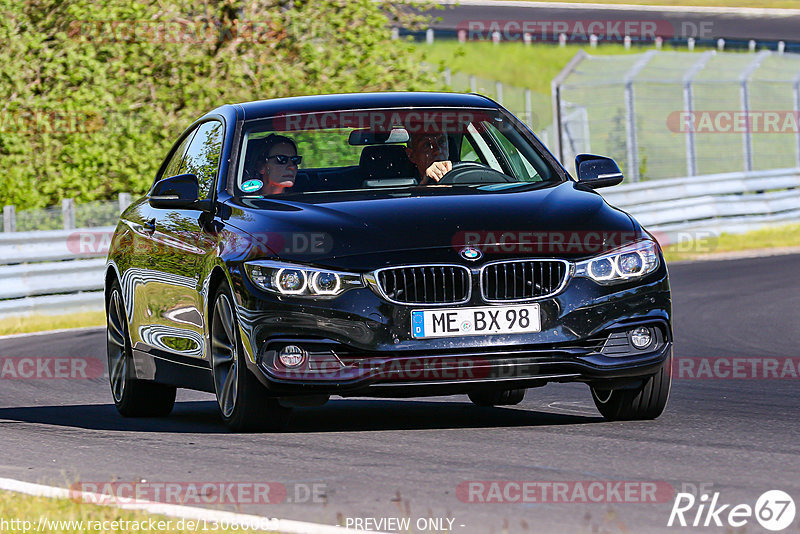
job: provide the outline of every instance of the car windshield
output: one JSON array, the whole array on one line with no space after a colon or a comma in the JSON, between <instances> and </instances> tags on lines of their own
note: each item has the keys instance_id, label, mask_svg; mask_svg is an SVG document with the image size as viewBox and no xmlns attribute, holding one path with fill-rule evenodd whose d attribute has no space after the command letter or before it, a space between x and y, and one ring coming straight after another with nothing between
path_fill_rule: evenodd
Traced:
<instances>
[{"instance_id":1,"label":"car windshield","mask_svg":"<svg viewBox=\"0 0 800 534\"><path fill-rule=\"evenodd\" d=\"M388 109L303 113L279 116L245 123L235 191L237 196L259 197L286 194L298 195L383 188L448 187L494 184L499 188L561 179L529 139L529 134L521 132L500 110L473 108L418 108L414 109Z\"/></svg>"}]
</instances>

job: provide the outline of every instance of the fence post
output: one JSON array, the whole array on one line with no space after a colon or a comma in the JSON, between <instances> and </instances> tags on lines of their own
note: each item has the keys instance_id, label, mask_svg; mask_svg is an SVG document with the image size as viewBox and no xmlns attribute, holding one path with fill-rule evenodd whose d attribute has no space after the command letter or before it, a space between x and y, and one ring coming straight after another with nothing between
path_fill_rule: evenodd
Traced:
<instances>
[{"instance_id":1,"label":"fence post","mask_svg":"<svg viewBox=\"0 0 800 534\"><path fill-rule=\"evenodd\" d=\"M743 134L744 171L753 171L753 162L752 135L750 123L749 80L754 71L759 67L764 58L770 54L770 51L765 50L758 53L755 57L742 72L739 78L740 86L740 96L741 108L747 121L747 126Z\"/></svg>"},{"instance_id":2,"label":"fence post","mask_svg":"<svg viewBox=\"0 0 800 534\"><path fill-rule=\"evenodd\" d=\"M633 83L635 78L642 69L647 65L654 55L658 53L656 50L650 50L643 55L629 70L624 76L625 90L626 122L626 139L627 163L626 174L630 177L632 182L637 182L640 178L638 164L639 166L638 143L635 108L635 100Z\"/></svg>"},{"instance_id":3,"label":"fence post","mask_svg":"<svg viewBox=\"0 0 800 534\"><path fill-rule=\"evenodd\" d=\"M495 84L495 86L497 101L500 105L503 105L503 86L502 82L498 81Z\"/></svg>"},{"instance_id":4,"label":"fence post","mask_svg":"<svg viewBox=\"0 0 800 534\"><path fill-rule=\"evenodd\" d=\"M534 125L532 106L532 94L530 89L525 89L524 94L524 99L525 121L533 130Z\"/></svg>"},{"instance_id":5,"label":"fence post","mask_svg":"<svg viewBox=\"0 0 800 534\"><path fill-rule=\"evenodd\" d=\"M4 232L12 233L16 231L16 220L15 205L7 205L3 207L3 212Z\"/></svg>"},{"instance_id":6,"label":"fence post","mask_svg":"<svg viewBox=\"0 0 800 534\"><path fill-rule=\"evenodd\" d=\"M551 98L553 114L553 121L554 139L553 152L560 162L564 165L563 156L563 146L562 137L563 127L561 117L561 85L566 79L588 55L585 51L579 50L577 54L573 57L557 76L551 81Z\"/></svg>"},{"instance_id":7,"label":"fence post","mask_svg":"<svg viewBox=\"0 0 800 534\"><path fill-rule=\"evenodd\" d=\"M800 116L800 72L793 78L793 106L796 117ZM800 168L800 130L795 132L796 144L796 166Z\"/></svg>"},{"instance_id":8,"label":"fence post","mask_svg":"<svg viewBox=\"0 0 800 534\"><path fill-rule=\"evenodd\" d=\"M477 79L475 75L470 75L469 78L470 87L470 91L473 93L477 93L478 92L477 87Z\"/></svg>"},{"instance_id":9,"label":"fence post","mask_svg":"<svg viewBox=\"0 0 800 534\"><path fill-rule=\"evenodd\" d=\"M131 194L129 193L123 192L118 195L119 210L121 214L131 203Z\"/></svg>"},{"instance_id":10,"label":"fence post","mask_svg":"<svg viewBox=\"0 0 800 534\"><path fill-rule=\"evenodd\" d=\"M694 76L702 70L710 59L716 53L713 51L707 51L702 54L699 60L695 62L687 72L683 79L683 90L684 112L689 114L691 121L691 126L687 128L686 135L687 176L695 176L697 173L696 148L694 127L695 123L693 115L694 111L694 105L692 83ZM681 121L678 126L684 126L685 121Z\"/></svg>"},{"instance_id":11,"label":"fence post","mask_svg":"<svg viewBox=\"0 0 800 534\"><path fill-rule=\"evenodd\" d=\"M65 230L74 229L75 227L75 212L74 199L62 199L62 213L63 227Z\"/></svg>"}]
</instances>

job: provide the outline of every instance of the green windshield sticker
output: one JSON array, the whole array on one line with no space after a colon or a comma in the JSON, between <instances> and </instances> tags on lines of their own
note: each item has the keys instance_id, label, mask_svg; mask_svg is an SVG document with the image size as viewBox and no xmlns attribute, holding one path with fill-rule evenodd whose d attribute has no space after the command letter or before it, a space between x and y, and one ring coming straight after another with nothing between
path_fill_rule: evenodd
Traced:
<instances>
[{"instance_id":1,"label":"green windshield sticker","mask_svg":"<svg viewBox=\"0 0 800 534\"><path fill-rule=\"evenodd\" d=\"M247 181L243 183L241 187L242 191L247 192L253 192L259 190L263 186L263 182L257 179L253 179Z\"/></svg>"}]
</instances>

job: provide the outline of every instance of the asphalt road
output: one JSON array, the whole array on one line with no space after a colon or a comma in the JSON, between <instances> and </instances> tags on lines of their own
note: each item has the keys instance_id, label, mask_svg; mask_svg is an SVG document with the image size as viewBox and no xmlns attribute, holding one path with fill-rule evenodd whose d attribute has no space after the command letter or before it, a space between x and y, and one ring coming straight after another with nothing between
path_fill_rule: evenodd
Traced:
<instances>
[{"instance_id":1,"label":"asphalt road","mask_svg":"<svg viewBox=\"0 0 800 534\"><path fill-rule=\"evenodd\" d=\"M317 503L247 504L242 512L342 525L349 518L411 517L412 531L420 517L454 518L453 533L512 532L697 532L703 529L665 527L673 504L672 494L656 503L469 503L458 497L456 487L467 481L649 481L676 491L702 485L711 492L720 492L720 502L753 504L761 493L772 488L786 491L800 504L800 464L799 379L675 379L668 410L656 421L607 423L598 416L585 385L552 385L529 391L523 404L512 408L479 409L461 397L414 400L333 400L323 407L298 409L289 430L282 434L240 435L228 433L218 418L212 396L182 391L173 416L161 419L124 419L116 414L105 379L0 379L0 476L63 486L76 482L136 481L161 482L235 481L284 483L291 501L303 496L302 484L319 484ZM672 265L677 357L800 357L800 294L797 277L800 254L744 260ZM97 330L0 340L0 358L64 356L104 359L104 332ZM745 532L764 531L751 519ZM797 518L786 532L800 532ZM722 528L708 528L708 532L729 532Z\"/></svg>"},{"instance_id":2,"label":"asphalt road","mask_svg":"<svg viewBox=\"0 0 800 534\"><path fill-rule=\"evenodd\" d=\"M468 0L457 5L447 5L442 9L431 12L442 20L432 26L436 29L452 32L462 28L469 29L469 23L483 21L489 28L489 21L586 21L651 21L656 23L657 34L666 39L685 39L689 37L705 40L723 38L746 42L750 39L768 42L799 42L800 38L797 29L800 24L800 13L796 10L787 11L767 10L740 10L721 8L696 8L641 6L634 7L572 4L568 5L528 2L472 2ZM759 4L755 1L751 7L760 8Z\"/></svg>"}]
</instances>

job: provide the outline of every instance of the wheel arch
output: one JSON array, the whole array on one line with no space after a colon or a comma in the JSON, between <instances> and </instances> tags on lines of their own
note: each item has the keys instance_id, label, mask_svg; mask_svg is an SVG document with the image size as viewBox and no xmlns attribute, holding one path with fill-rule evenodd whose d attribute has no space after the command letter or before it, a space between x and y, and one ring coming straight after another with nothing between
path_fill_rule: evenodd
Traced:
<instances>
[{"instance_id":1,"label":"wheel arch","mask_svg":"<svg viewBox=\"0 0 800 534\"><path fill-rule=\"evenodd\" d=\"M122 286L121 278L119 274L118 269L116 265L112 260L107 264L104 279L104 302L107 307L111 287L116 280Z\"/></svg>"}]
</instances>

